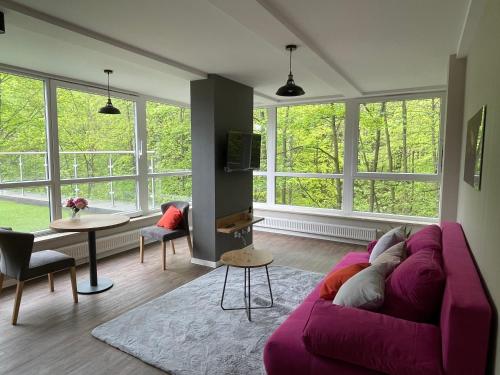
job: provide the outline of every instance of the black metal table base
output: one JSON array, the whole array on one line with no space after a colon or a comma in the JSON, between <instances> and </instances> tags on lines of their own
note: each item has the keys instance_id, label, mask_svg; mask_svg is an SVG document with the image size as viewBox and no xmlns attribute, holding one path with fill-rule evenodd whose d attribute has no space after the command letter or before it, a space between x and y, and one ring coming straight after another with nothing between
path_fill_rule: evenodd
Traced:
<instances>
[{"instance_id":1,"label":"black metal table base","mask_svg":"<svg viewBox=\"0 0 500 375\"><path fill-rule=\"evenodd\" d=\"M77 283L77 290L78 294L87 294L85 295L101 293L110 289L113 285L113 281L107 278L97 276L97 268L96 245L96 235L95 231L89 231L88 234L89 258L89 273L90 279Z\"/></svg>"},{"instance_id":2,"label":"black metal table base","mask_svg":"<svg viewBox=\"0 0 500 375\"><path fill-rule=\"evenodd\" d=\"M273 307L273 298L268 269L267 265L265 266L268 284L270 297L271 301L269 305L265 306L251 306L251 295L250 276L250 272L251 268L247 267L244 268L245 275L244 278L244 295L245 307L235 307L227 308L223 306L229 268L229 264L226 269L225 279L222 294L220 305L224 311L237 310L245 310L248 320L251 321L251 310L264 309Z\"/></svg>"},{"instance_id":3,"label":"black metal table base","mask_svg":"<svg viewBox=\"0 0 500 375\"><path fill-rule=\"evenodd\" d=\"M77 290L78 294L82 294L86 295L93 294L97 294L108 290L113 287L113 282L111 279L100 277L98 279L97 285L91 285L90 280L86 280L82 281L77 284Z\"/></svg>"}]
</instances>

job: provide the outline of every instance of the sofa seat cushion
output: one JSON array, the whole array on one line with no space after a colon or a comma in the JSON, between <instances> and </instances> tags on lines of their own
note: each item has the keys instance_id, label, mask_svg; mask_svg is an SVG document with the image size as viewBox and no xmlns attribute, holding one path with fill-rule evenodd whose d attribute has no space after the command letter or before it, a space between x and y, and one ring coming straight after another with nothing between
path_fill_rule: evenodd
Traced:
<instances>
[{"instance_id":1,"label":"sofa seat cushion","mask_svg":"<svg viewBox=\"0 0 500 375\"><path fill-rule=\"evenodd\" d=\"M359 365L374 370L393 375L442 375L441 354L441 340L439 327L428 324L411 322L375 312L329 304L328 301L318 300L311 309L311 313L303 334L303 341L306 348L309 352L316 355Z\"/></svg>"},{"instance_id":2,"label":"sofa seat cushion","mask_svg":"<svg viewBox=\"0 0 500 375\"><path fill-rule=\"evenodd\" d=\"M417 252L423 249L427 249L434 250L441 252L442 248L442 237L441 228L436 225L430 225L425 227L417 232L411 235L406 242L407 251L409 255L415 254Z\"/></svg>"},{"instance_id":3,"label":"sofa seat cushion","mask_svg":"<svg viewBox=\"0 0 500 375\"><path fill-rule=\"evenodd\" d=\"M376 371L370 370L357 365L315 355L308 352L305 348L302 338L303 331L315 302L308 302L306 301L299 306L274 332L270 337L267 342L264 349L264 364L266 369L267 375L329 375L333 374L352 375L381 375L381 373ZM323 301L329 304L329 301Z\"/></svg>"},{"instance_id":4,"label":"sofa seat cushion","mask_svg":"<svg viewBox=\"0 0 500 375\"><path fill-rule=\"evenodd\" d=\"M34 278L69 268L75 266L75 259L63 253L51 250L45 250L32 253L30 260L29 267L25 275L22 275L24 280Z\"/></svg>"},{"instance_id":5,"label":"sofa seat cushion","mask_svg":"<svg viewBox=\"0 0 500 375\"><path fill-rule=\"evenodd\" d=\"M187 235L186 231L182 229L178 229L172 230L161 227L155 226L149 226L151 227L142 228L140 231L140 235L147 238L151 238L157 241L166 241L178 238Z\"/></svg>"},{"instance_id":6,"label":"sofa seat cushion","mask_svg":"<svg viewBox=\"0 0 500 375\"><path fill-rule=\"evenodd\" d=\"M435 323L440 309L446 277L441 265L441 253L435 250L423 249L410 256L397 267L393 273L386 279L385 294L385 302L380 312L396 317L417 322Z\"/></svg>"}]
</instances>

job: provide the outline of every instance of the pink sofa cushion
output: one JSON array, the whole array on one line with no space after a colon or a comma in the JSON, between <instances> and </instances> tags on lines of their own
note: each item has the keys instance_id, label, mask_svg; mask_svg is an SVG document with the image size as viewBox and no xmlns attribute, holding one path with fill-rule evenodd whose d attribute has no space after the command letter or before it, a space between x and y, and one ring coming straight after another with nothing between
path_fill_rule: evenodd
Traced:
<instances>
[{"instance_id":1,"label":"pink sofa cushion","mask_svg":"<svg viewBox=\"0 0 500 375\"><path fill-rule=\"evenodd\" d=\"M377 313L359 309L334 305L322 300L318 300L311 310L310 316L303 332L303 340L306 348L310 353L363 366L367 368L389 374L408 375L431 375L442 374L441 361L441 346L440 331L438 327L432 325L412 322Z\"/></svg>"},{"instance_id":2,"label":"pink sofa cushion","mask_svg":"<svg viewBox=\"0 0 500 375\"><path fill-rule=\"evenodd\" d=\"M445 281L445 275L441 265L441 254L435 250L427 249L423 249L412 255L400 264L386 280L385 289L385 300L380 312L396 317L417 322L436 322L441 303Z\"/></svg>"},{"instance_id":3,"label":"pink sofa cushion","mask_svg":"<svg viewBox=\"0 0 500 375\"><path fill-rule=\"evenodd\" d=\"M423 249L428 249L435 250L441 252L442 247L441 242L441 238L442 236L440 227L436 225L430 225L425 227L419 231L410 236L406 243L407 247L408 255L411 255Z\"/></svg>"}]
</instances>

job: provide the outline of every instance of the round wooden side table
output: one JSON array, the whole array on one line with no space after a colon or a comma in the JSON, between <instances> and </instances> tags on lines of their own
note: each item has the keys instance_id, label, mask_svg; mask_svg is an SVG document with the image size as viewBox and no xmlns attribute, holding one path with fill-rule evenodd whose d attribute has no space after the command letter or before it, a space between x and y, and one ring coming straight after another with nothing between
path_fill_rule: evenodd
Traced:
<instances>
[{"instance_id":1,"label":"round wooden side table","mask_svg":"<svg viewBox=\"0 0 500 375\"><path fill-rule=\"evenodd\" d=\"M226 252L222 255L221 262L226 265L226 271L220 306L224 310L245 310L248 320L251 321L251 310L269 308L273 307L273 298L269 275L268 266L274 260L271 252L265 250L243 249ZM230 266L244 269L244 295L245 307L236 307L226 308L223 304L229 269ZM270 295L270 304L266 306L261 306L251 307L251 290L250 269L259 267L265 267Z\"/></svg>"}]
</instances>

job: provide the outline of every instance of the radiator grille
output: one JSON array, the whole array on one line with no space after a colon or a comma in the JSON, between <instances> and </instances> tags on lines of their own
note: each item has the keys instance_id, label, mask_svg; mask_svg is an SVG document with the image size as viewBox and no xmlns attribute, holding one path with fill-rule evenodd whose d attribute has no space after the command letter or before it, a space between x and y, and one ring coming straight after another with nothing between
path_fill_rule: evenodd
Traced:
<instances>
[{"instance_id":1,"label":"radiator grille","mask_svg":"<svg viewBox=\"0 0 500 375\"><path fill-rule=\"evenodd\" d=\"M282 230L328 236L345 239L349 239L363 241L370 241L375 240L377 234L376 229L351 226L339 225L315 222L298 220L294 220L279 218L271 218L267 217L265 220L254 225L258 227Z\"/></svg>"},{"instance_id":2,"label":"radiator grille","mask_svg":"<svg viewBox=\"0 0 500 375\"><path fill-rule=\"evenodd\" d=\"M129 248L130 249L138 246L139 230L134 230L97 239L97 255L109 252L115 252ZM77 260L85 259L88 258L88 242L83 242L72 245L59 248L57 250L75 258Z\"/></svg>"}]
</instances>

